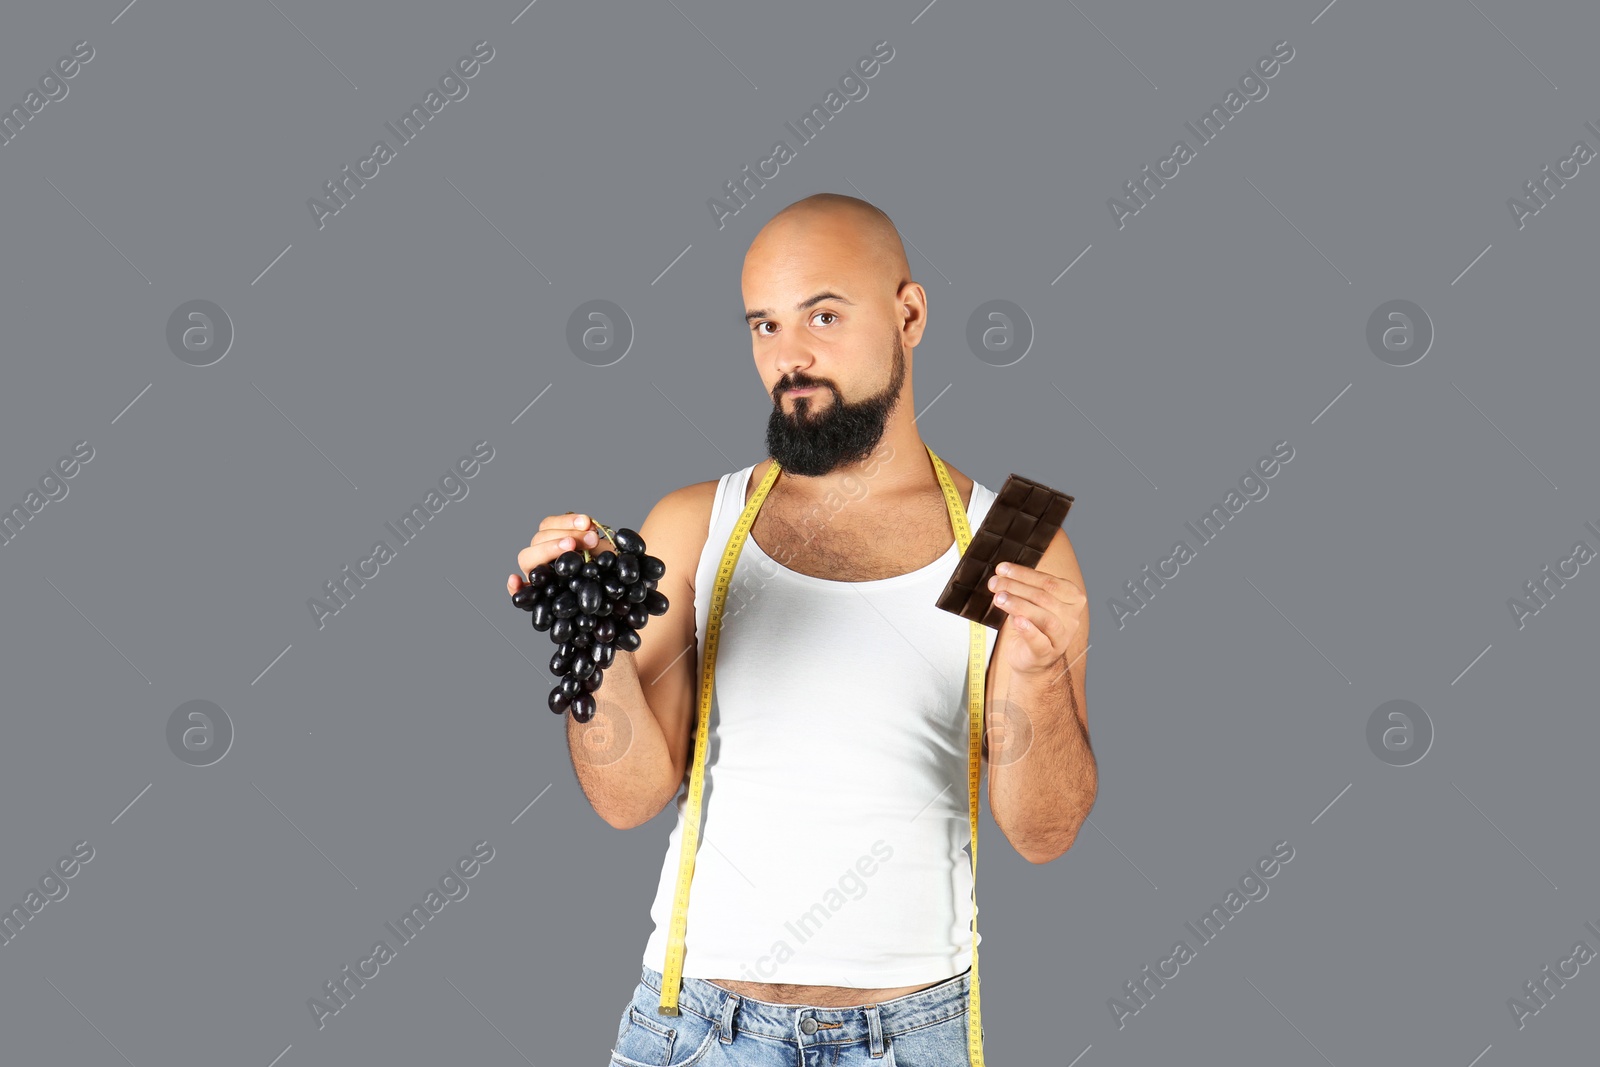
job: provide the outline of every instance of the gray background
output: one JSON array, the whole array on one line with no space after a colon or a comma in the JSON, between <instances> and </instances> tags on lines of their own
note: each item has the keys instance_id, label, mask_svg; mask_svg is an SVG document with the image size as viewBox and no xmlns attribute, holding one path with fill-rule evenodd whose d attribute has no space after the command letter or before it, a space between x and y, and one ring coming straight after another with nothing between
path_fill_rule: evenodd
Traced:
<instances>
[{"instance_id":1,"label":"gray background","mask_svg":"<svg viewBox=\"0 0 1600 1067\"><path fill-rule=\"evenodd\" d=\"M569 2L418 5L118 1L8 6L0 35L0 102L11 107L80 39L96 56L0 155L5 374L0 407L0 504L13 505L80 439L94 457L0 554L6 742L0 749L0 901L9 909L79 839L96 855L0 955L0 1024L6 1064L603 1063L637 973L671 816L618 833L587 807L544 695L548 645L506 601L503 582L540 516L571 507L635 527L663 492L760 460L769 405L742 332L738 273L749 239L782 205L824 189L871 199L900 227L931 308L913 379L921 433L940 454L994 489L1014 470L1076 495L1068 523L1093 611L1089 720L1102 780L1090 822L1062 860L1029 866L982 813L980 862L986 1050L991 1063L1560 1064L1594 1057L1592 965L1519 1031L1506 1002L1600 923L1600 865L1593 854L1593 657L1600 581L1589 566L1521 629L1506 602L1597 525L1593 258L1600 179L1587 167L1520 231L1505 203L1600 121L1600 9L1570 2L1278 3L737 5L684 0L617 11ZM480 839L496 850L470 889L320 1031L305 1004ZM470 86L320 231L306 204L481 39L496 51ZM1120 630L1107 603L1282 439L1296 450L1269 488ZM1255 101L1120 230L1105 204L1283 39L1296 53ZM1106 1004L1281 839L1294 860L1123 1029ZM319 629L306 605L482 439L495 458L346 608ZM883 39L895 57L720 231L706 204ZM194 298L217 302L237 330L230 352L207 368L181 362L164 340L168 316ZM1420 363L1389 366L1365 342L1368 316L1394 298L1420 304L1438 334ZM597 368L568 349L567 317L592 298L620 304L637 333L625 359ZM1395 698L1416 702L1437 732L1424 760L1397 768L1368 749L1368 717ZM1025 359L998 368L968 348L967 318L991 298L1020 305L1036 334ZM168 748L168 718L196 698L221 706L237 733L220 763L191 767Z\"/></svg>"}]
</instances>

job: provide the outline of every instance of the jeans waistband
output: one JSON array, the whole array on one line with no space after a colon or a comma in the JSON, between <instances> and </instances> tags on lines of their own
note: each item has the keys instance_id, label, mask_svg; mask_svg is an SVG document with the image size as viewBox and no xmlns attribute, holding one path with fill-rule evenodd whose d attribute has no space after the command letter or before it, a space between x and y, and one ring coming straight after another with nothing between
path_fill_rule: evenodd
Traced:
<instances>
[{"instance_id":1,"label":"jeans waistband","mask_svg":"<svg viewBox=\"0 0 1600 1067\"><path fill-rule=\"evenodd\" d=\"M968 1010L971 968L928 988L870 1006L822 1007L799 1004L779 1004L747 997L698 978L681 976L678 1003L680 1012L691 1012L716 1024L726 1016L735 1029L771 1038L791 1040L806 1033L799 1025L807 1018L815 1021L814 1035L803 1038L808 1043L871 1041L876 1047L884 1035L892 1036L947 1020ZM641 982L659 997L664 975L646 964L642 966Z\"/></svg>"}]
</instances>

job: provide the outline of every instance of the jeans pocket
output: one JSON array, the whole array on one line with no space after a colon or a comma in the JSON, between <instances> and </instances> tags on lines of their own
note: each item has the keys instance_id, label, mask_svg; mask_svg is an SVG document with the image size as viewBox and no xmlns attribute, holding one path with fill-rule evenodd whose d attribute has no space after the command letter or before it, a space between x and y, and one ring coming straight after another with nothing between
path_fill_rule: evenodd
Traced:
<instances>
[{"instance_id":1,"label":"jeans pocket","mask_svg":"<svg viewBox=\"0 0 1600 1067\"><path fill-rule=\"evenodd\" d=\"M969 1014L966 1009L958 1014L936 1023L891 1036L889 1040L894 1067L964 1067L971 1063L968 1048Z\"/></svg>"},{"instance_id":2,"label":"jeans pocket","mask_svg":"<svg viewBox=\"0 0 1600 1067\"><path fill-rule=\"evenodd\" d=\"M630 1004L621 1025L611 1059L614 1067L689 1067L703 1059L718 1036L718 1030L712 1021L686 1011L674 1017L643 1011L635 1004Z\"/></svg>"}]
</instances>

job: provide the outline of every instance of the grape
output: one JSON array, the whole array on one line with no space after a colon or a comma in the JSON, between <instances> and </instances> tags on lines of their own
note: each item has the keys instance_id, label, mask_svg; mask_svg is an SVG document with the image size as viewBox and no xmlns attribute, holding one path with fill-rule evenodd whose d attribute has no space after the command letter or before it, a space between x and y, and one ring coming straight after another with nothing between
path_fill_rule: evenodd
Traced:
<instances>
[{"instance_id":1,"label":"grape","mask_svg":"<svg viewBox=\"0 0 1600 1067\"><path fill-rule=\"evenodd\" d=\"M598 582L591 579L585 581L578 590L578 600L579 610L587 616L592 617L598 612L603 602L604 594L602 588Z\"/></svg>"},{"instance_id":2,"label":"grape","mask_svg":"<svg viewBox=\"0 0 1600 1067\"><path fill-rule=\"evenodd\" d=\"M630 529L623 528L617 531L617 536L613 541L620 552L627 553L641 554L645 552L645 543L642 537L636 532Z\"/></svg>"},{"instance_id":3,"label":"grape","mask_svg":"<svg viewBox=\"0 0 1600 1067\"><path fill-rule=\"evenodd\" d=\"M585 723L593 719L604 671L612 666L619 651L635 651L642 645L639 633L651 617L666 614L670 601L656 588L666 569L663 560L647 553L645 541L635 530L620 528L613 532L595 521L594 528L616 546L591 557L587 551L569 550L527 572L525 585L512 596L513 605L530 614L534 630L548 632L555 646L548 668L559 680L546 699L552 713L570 712L575 721Z\"/></svg>"}]
</instances>

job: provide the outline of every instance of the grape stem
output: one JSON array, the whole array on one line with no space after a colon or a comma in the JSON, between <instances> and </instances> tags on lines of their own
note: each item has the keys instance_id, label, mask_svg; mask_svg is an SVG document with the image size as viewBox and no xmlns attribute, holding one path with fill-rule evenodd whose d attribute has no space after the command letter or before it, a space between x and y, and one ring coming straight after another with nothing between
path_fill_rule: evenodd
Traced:
<instances>
[{"instance_id":1,"label":"grape stem","mask_svg":"<svg viewBox=\"0 0 1600 1067\"><path fill-rule=\"evenodd\" d=\"M608 540L615 544L615 532L613 528L601 523L591 516L590 521L592 526L603 536ZM593 562L593 558L586 547L582 549L583 557L585 562Z\"/></svg>"}]
</instances>

